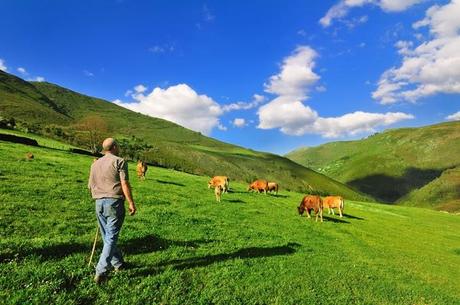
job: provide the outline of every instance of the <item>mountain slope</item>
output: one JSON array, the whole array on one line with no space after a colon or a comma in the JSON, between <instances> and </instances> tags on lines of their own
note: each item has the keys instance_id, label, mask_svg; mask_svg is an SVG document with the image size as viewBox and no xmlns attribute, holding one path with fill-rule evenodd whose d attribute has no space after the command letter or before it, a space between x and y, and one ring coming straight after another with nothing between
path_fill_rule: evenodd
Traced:
<instances>
[{"instance_id":1,"label":"mountain slope","mask_svg":"<svg viewBox=\"0 0 460 305\"><path fill-rule=\"evenodd\" d=\"M290 159L327 175L376 198L391 203L402 203L417 206L425 206L455 210L460 208L460 169L460 122L449 122L440 124L418 128L409 128L389 130L358 141L337 142L329 143L313 148L302 148L285 155Z\"/></svg>"},{"instance_id":2,"label":"mountain slope","mask_svg":"<svg viewBox=\"0 0 460 305\"><path fill-rule=\"evenodd\" d=\"M187 129L168 121L139 114L106 101L80 94L59 86L44 82L26 82L16 77L0 71L0 115L6 117L14 117L20 126L27 126L27 129L74 144L75 137L84 132L78 130L78 126L85 118L96 117L107 124L106 134L114 136L120 139L132 140L133 136L150 147L143 152L142 158L151 163L200 175L228 175L232 180L249 181L256 178L263 178L279 182L281 188L302 191L311 190L324 193L339 194L351 199L365 200L369 198L336 181L284 158L273 154L258 152L218 141Z\"/></svg>"}]
</instances>

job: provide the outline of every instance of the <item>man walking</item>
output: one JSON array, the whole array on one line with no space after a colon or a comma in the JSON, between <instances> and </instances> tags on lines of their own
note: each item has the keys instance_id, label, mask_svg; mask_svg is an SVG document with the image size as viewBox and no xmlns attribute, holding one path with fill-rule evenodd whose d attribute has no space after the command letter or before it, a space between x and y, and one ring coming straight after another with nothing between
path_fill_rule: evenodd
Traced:
<instances>
[{"instance_id":1,"label":"man walking","mask_svg":"<svg viewBox=\"0 0 460 305\"><path fill-rule=\"evenodd\" d=\"M95 282L99 284L107 278L107 273L113 268L117 271L124 266L124 261L121 252L117 246L117 241L125 216L125 209L124 204L125 198L128 202L129 215L134 215L136 211L135 204L132 197L128 173L128 164L122 158L118 157L119 149L117 142L112 138L108 138L103 141L102 147L105 155L92 163L88 186L91 191L92 198L96 200L96 214L104 245L102 251L100 258L96 267L96 274L94 278Z\"/></svg>"}]
</instances>

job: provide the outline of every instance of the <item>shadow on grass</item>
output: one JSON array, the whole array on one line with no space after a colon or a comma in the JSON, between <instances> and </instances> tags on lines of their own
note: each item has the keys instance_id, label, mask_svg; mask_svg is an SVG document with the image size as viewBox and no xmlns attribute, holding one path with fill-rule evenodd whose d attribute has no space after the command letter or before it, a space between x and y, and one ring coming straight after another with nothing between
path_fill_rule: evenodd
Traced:
<instances>
[{"instance_id":1,"label":"shadow on grass","mask_svg":"<svg viewBox=\"0 0 460 305\"><path fill-rule=\"evenodd\" d=\"M384 202L391 203L395 203L396 201L412 191L412 190L420 188L437 178L441 176L442 172L449 168L435 169L423 169L412 167L405 168L404 174L400 177L396 177L384 174L374 174L364 177L359 178L346 182L346 184L355 188L360 191Z\"/></svg>"},{"instance_id":2,"label":"shadow on grass","mask_svg":"<svg viewBox=\"0 0 460 305\"><path fill-rule=\"evenodd\" d=\"M222 200L230 203L246 203L246 202L240 199L231 199L229 200Z\"/></svg>"},{"instance_id":3,"label":"shadow on grass","mask_svg":"<svg viewBox=\"0 0 460 305\"><path fill-rule=\"evenodd\" d=\"M52 245L36 248L27 248L29 247L11 249L6 253L0 254L0 263L11 261L21 260L27 257L32 256L37 256L42 261L48 260L61 259L69 255L76 253L82 253L86 252L89 254L91 250L91 242L88 242L88 244L74 243L67 243Z\"/></svg>"},{"instance_id":4,"label":"shadow on grass","mask_svg":"<svg viewBox=\"0 0 460 305\"><path fill-rule=\"evenodd\" d=\"M178 186L184 187L185 185L183 184L171 181L167 181L156 179L154 180L157 181L159 183L164 184L168 184Z\"/></svg>"},{"instance_id":5,"label":"shadow on grass","mask_svg":"<svg viewBox=\"0 0 460 305\"><path fill-rule=\"evenodd\" d=\"M134 274L137 276L144 276L155 275L160 273L170 266L176 270L182 270L208 266L215 263L236 259L248 259L268 257L285 255L289 255L295 253L297 248L302 245L295 243L289 243L283 246L267 247L251 247L240 249L234 252L203 256L204 257L196 257L185 259L178 259L162 262L154 266L148 267L138 271Z\"/></svg>"},{"instance_id":6,"label":"shadow on grass","mask_svg":"<svg viewBox=\"0 0 460 305\"><path fill-rule=\"evenodd\" d=\"M92 244L90 240L88 243L65 243L34 248L32 247L19 247L11 249L0 254L0 263L22 260L27 257L36 256L42 261L53 260L58 260L70 255L82 253L86 253L90 256ZM123 253L130 254L137 254L154 252L166 249L173 246L180 247L191 247L196 248L200 246L200 244L212 243L214 240L203 240L181 241L165 239L152 234L139 238L132 239L125 241L120 241L118 245ZM102 243L99 238L95 255L98 257L102 248Z\"/></svg>"},{"instance_id":7,"label":"shadow on grass","mask_svg":"<svg viewBox=\"0 0 460 305\"><path fill-rule=\"evenodd\" d=\"M275 197L284 198L288 198L288 196L286 195L277 194L267 193L269 195Z\"/></svg>"},{"instance_id":8,"label":"shadow on grass","mask_svg":"<svg viewBox=\"0 0 460 305\"><path fill-rule=\"evenodd\" d=\"M345 220L340 219L323 215L323 219L324 221L328 221L336 223L343 223L350 224L350 222Z\"/></svg>"},{"instance_id":9,"label":"shadow on grass","mask_svg":"<svg viewBox=\"0 0 460 305\"><path fill-rule=\"evenodd\" d=\"M172 240L166 239L152 234L145 236L141 237L132 239L119 243L120 248L123 253L132 254L136 254L149 253L167 249L171 247L183 247L198 248L201 244L205 244L215 242L212 240L200 240L182 241Z\"/></svg>"},{"instance_id":10,"label":"shadow on grass","mask_svg":"<svg viewBox=\"0 0 460 305\"><path fill-rule=\"evenodd\" d=\"M347 218L359 220L365 220L365 219L360 217L347 214L343 213L343 216Z\"/></svg>"}]
</instances>

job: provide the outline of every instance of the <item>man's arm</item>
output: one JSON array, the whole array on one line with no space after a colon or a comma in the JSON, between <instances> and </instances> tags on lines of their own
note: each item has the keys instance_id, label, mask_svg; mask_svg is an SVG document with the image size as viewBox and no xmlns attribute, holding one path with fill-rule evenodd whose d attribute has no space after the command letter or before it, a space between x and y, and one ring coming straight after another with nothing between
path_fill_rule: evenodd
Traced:
<instances>
[{"instance_id":1,"label":"man's arm","mask_svg":"<svg viewBox=\"0 0 460 305\"><path fill-rule=\"evenodd\" d=\"M131 188L128 180L122 180L121 183L123 193L125 197L128 202L129 206L128 205L129 213L130 215L134 215L136 213L136 209L134 201L132 197Z\"/></svg>"}]
</instances>

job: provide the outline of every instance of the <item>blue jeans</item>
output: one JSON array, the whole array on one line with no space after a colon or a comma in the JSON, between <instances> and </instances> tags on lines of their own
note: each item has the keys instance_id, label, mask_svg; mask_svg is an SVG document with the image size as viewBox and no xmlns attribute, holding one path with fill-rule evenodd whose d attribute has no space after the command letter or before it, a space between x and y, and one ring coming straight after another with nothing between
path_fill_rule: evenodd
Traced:
<instances>
[{"instance_id":1,"label":"blue jeans","mask_svg":"<svg viewBox=\"0 0 460 305\"><path fill-rule=\"evenodd\" d=\"M124 199L116 198L104 198L96 200L96 214L99 224L99 226L104 245L100 258L96 267L96 275L105 275L110 269L120 267L124 261L121 252L117 247L117 241L125 216Z\"/></svg>"}]
</instances>

